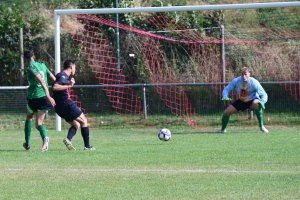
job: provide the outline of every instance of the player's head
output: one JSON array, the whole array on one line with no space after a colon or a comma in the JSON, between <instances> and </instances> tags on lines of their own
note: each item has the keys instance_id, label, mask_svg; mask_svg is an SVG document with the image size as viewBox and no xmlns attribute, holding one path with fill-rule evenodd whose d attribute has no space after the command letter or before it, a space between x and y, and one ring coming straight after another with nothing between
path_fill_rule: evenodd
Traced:
<instances>
[{"instance_id":1,"label":"player's head","mask_svg":"<svg viewBox=\"0 0 300 200\"><path fill-rule=\"evenodd\" d=\"M66 70L70 69L71 75L74 75L76 70L76 66L74 61L72 60L68 60L64 61L63 67L65 71Z\"/></svg>"},{"instance_id":2,"label":"player's head","mask_svg":"<svg viewBox=\"0 0 300 200\"><path fill-rule=\"evenodd\" d=\"M243 80L244 81L248 81L248 80L250 76L250 71L247 67L243 67L241 70L241 76Z\"/></svg>"},{"instance_id":3,"label":"player's head","mask_svg":"<svg viewBox=\"0 0 300 200\"><path fill-rule=\"evenodd\" d=\"M29 51L24 51L24 58L30 60L33 58L34 59L35 59L35 55L33 51L31 50L27 50Z\"/></svg>"}]
</instances>

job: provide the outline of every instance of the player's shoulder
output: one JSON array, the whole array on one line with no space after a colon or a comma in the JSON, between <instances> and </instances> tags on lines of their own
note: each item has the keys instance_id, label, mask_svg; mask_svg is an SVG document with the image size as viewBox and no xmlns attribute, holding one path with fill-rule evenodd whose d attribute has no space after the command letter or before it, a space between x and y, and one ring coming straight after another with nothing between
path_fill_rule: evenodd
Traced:
<instances>
[{"instance_id":1,"label":"player's shoulder","mask_svg":"<svg viewBox=\"0 0 300 200\"><path fill-rule=\"evenodd\" d=\"M255 83L259 83L259 81L253 77L249 77L249 79L250 81Z\"/></svg>"},{"instance_id":2,"label":"player's shoulder","mask_svg":"<svg viewBox=\"0 0 300 200\"><path fill-rule=\"evenodd\" d=\"M34 67L43 68L47 68L46 64L42 62L35 61L31 61L33 62L30 62L30 66Z\"/></svg>"},{"instance_id":3,"label":"player's shoulder","mask_svg":"<svg viewBox=\"0 0 300 200\"><path fill-rule=\"evenodd\" d=\"M241 76L239 76L235 78L230 82L234 84L240 81L241 81Z\"/></svg>"},{"instance_id":4,"label":"player's shoulder","mask_svg":"<svg viewBox=\"0 0 300 200\"><path fill-rule=\"evenodd\" d=\"M54 76L57 78L63 78L64 79L69 77L67 76L63 71L58 73Z\"/></svg>"}]
</instances>

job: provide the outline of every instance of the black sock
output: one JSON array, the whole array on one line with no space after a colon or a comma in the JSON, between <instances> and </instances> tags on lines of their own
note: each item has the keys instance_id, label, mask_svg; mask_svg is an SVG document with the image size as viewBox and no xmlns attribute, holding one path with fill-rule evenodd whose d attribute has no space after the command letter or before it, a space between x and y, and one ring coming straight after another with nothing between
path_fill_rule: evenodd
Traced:
<instances>
[{"instance_id":1,"label":"black sock","mask_svg":"<svg viewBox=\"0 0 300 200\"><path fill-rule=\"evenodd\" d=\"M69 129L68 133L67 138L71 141L74 136L75 136L77 129L73 126L72 125Z\"/></svg>"},{"instance_id":2,"label":"black sock","mask_svg":"<svg viewBox=\"0 0 300 200\"><path fill-rule=\"evenodd\" d=\"M89 140L89 128L87 127L82 127L81 130L81 132L83 139L85 147L89 148L90 147Z\"/></svg>"}]
</instances>

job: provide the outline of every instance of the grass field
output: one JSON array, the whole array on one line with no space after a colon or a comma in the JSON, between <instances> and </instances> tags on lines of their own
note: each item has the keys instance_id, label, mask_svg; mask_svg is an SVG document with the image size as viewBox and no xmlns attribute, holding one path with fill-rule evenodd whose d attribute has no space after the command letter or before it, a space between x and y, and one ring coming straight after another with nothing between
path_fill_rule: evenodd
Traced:
<instances>
[{"instance_id":1,"label":"grass field","mask_svg":"<svg viewBox=\"0 0 300 200\"><path fill-rule=\"evenodd\" d=\"M296 130L277 131L273 130L266 135L257 130L231 131L224 134L216 134L212 132L202 132L191 129L174 130L170 128L173 137L167 142L160 141L157 137L157 130L141 129L91 130L91 144L96 147L97 151L84 151L80 131L73 140L76 151L68 151L62 141L66 134L66 129L59 133L53 130L47 131L50 138L50 150L45 153L41 153L41 140L37 131L33 129L31 151L25 151L22 146L24 136L22 130L1 130L0 163L1 188L0 199L4 200L21 199L137 199L250 199L300 199L300 147L299 143L300 131Z\"/></svg>"}]
</instances>

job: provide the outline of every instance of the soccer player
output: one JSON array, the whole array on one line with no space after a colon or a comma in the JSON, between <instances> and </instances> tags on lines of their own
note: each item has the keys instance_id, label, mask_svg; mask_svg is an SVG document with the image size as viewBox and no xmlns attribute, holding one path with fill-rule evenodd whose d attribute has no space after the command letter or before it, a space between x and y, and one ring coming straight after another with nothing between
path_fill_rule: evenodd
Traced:
<instances>
[{"instance_id":1,"label":"soccer player","mask_svg":"<svg viewBox=\"0 0 300 200\"><path fill-rule=\"evenodd\" d=\"M57 74L56 75L56 80L53 86L53 97L56 101L55 112L68 123L71 125L68 131L67 137L63 141L66 146L69 150L76 150L74 146L72 145L71 140L76 135L77 129L81 128L81 134L83 138L84 144L84 150L95 150L95 147L90 146L89 139L89 129L87 119L83 113L80 109L70 97L70 88L74 87L75 82L75 78L70 78L70 76L74 76L76 70L76 66L74 60L66 60L63 65L63 71Z\"/></svg>"},{"instance_id":2,"label":"soccer player","mask_svg":"<svg viewBox=\"0 0 300 200\"><path fill-rule=\"evenodd\" d=\"M239 111L243 111L250 108L254 111L257 117L259 125L261 131L266 133L270 132L264 127L263 120L263 109L265 109L265 104L268 100L268 96L267 94L259 82L254 78L250 76L250 72L248 68L245 67L241 69L241 76L234 79L223 89L222 96L222 101L231 101L231 98L228 98L228 95L232 89L235 89L238 94L238 99L226 108L223 114L222 121L222 128L216 132L222 133L226 132L226 128L229 121L230 115L238 112Z\"/></svg>"},{"instance_id":3,"label":"soccer player","mask_svg":"<svg viewBox=\"0 0 300 200\"><path fill-rule=\"evenodd\" d=\"M42 140L42 152L48 151L49 140L46 129L43 124L44 119L46 114L51 108L55 106L55 100L50 96L48 88L48 78L52 79L52 81L55 81L55 77L49 70L44 63L42 63L35 61L36 58L34 52L30 50L31 51L25 51L24 54L25 62L29 63L27 69L27 79L29 83L29 86L27 90L27 115L25 123L25 130L24 128L25 136L25 141L22 146L29 151L31 142L30 141L32 126L32 119L35 114L35 126L40 133Z\"/></svg>"}]
</instances>

